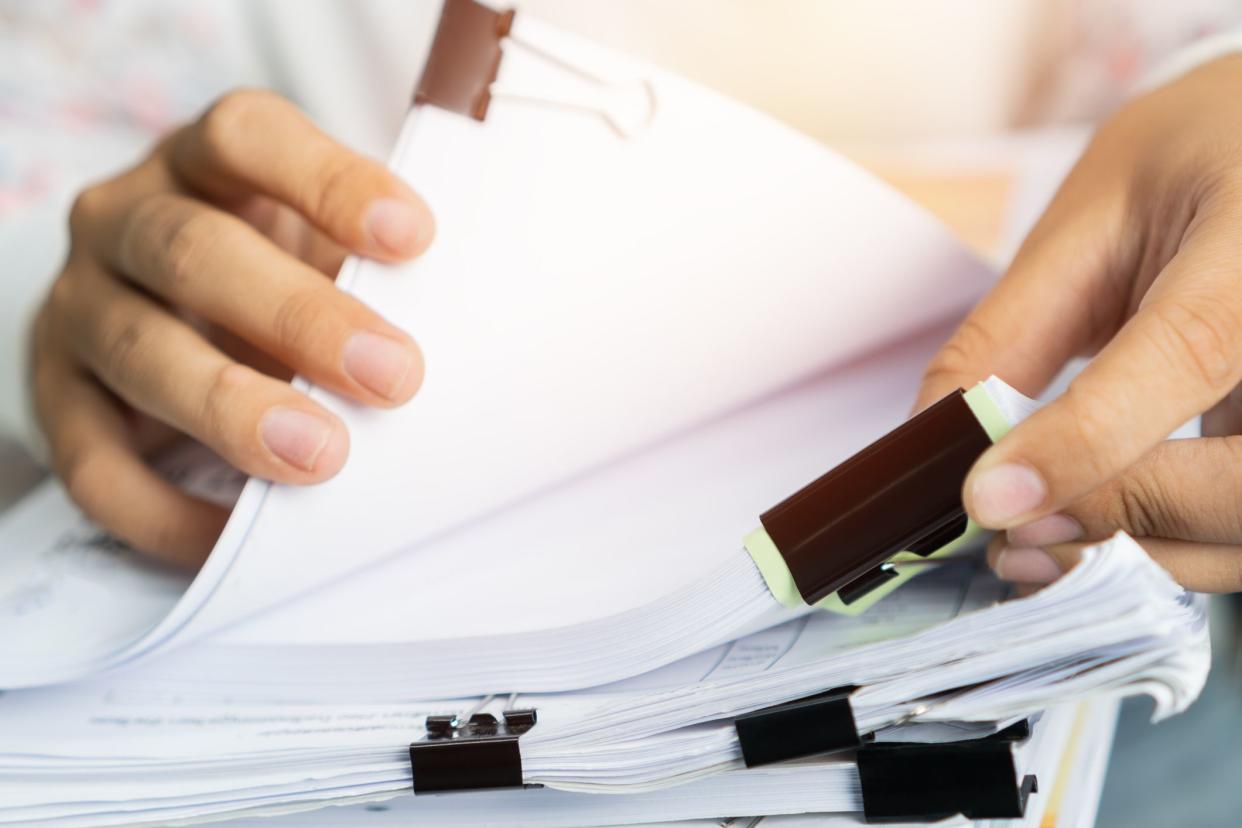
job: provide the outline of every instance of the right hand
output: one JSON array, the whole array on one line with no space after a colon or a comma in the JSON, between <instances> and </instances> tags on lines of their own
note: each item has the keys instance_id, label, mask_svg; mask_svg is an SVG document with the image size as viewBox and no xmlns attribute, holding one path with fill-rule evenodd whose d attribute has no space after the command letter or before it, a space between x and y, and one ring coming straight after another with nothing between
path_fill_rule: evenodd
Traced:
<instances>
[{"instance_id":1,"label":"right hand","mask_svg":"<svg viewBox=\"0 0 1242 828\"><path fill-rule=\"evenodd\" d=\"M380 164L347 150L316 129L292 104L270 92L238 91L222 97L197 121L172 133L134 168L80 193L70 216L71 252L35 322L31 371L36 409L58 475L87 515L132 545L174 563L196 566L207 556L227 517L227 511L183 492L151 470L143 456L178 432L195 438L246 473L285 483L311 484L333 477L347 458L348 436L340 419L283 381L293 372L367 405L396 406L408 400L422 383L422 357L412 338L333 285L330 276L349 252L391 262L411 258L426 249L434 230L427 204Z\"/></svg>"},{"instance_id":2,"label":"right hand","mask_svg":"<svg viewBox=\"0 0 1242 828\"><path fill-rule=\"evenodd\" d=\"M963 502L976 524L1007 533L992 548L991 562L1001 577L1021 584L1047 584L1077 563L1084 546L1125 529L1185 587L1203 591L1242 591L1242 325L1242 141L1242 54L1214 60L1127 104L1104 123L1001 279L934 358L923 381L919 407L994 373L1034 396L1076 355L1093 357L1064 393L1016 426L978 459L963 486ZM1204 438L1166 441L1178 426L1201 414Z\"/></svg>"}]
</instances>

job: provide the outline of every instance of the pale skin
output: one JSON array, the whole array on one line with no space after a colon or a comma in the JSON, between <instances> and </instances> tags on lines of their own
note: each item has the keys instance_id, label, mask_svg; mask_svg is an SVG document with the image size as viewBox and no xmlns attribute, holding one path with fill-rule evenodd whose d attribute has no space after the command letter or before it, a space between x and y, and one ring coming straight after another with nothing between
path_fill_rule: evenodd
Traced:
<instances>
[{"instance_id":1,"label":"pale skin","mask_svg":"<svg viewBox=\"0 0 1242 828\"><path fill-rule=\"evenodd\" d=\"M369 405L399 406L418 390L423 365L413 339L341 292L327 278L347 251L394 262L419 255L432 238L432 216L419 197L379 166L330 141L289 104L268 92L234 93L161 143L139 166L81 194L71 219L72 251L36 323L32 372L37 408L57 472L88 515L136 546L169 560L195 566L209 550L227 515L222 510L181 493L154 473L143 458L169 434L188 433L248 473L297 485L330 478L344 463L349 439L340 420L282 381L292 370ZM1242 590L1242 395L1242 168L1242 56L1214 62L1133 102L1105 123L1006 273L929 365L916 408L994 373L1034 395L1076 354L1097 357L1063 396L1015 429L980 459L964 485L963 499L976 522L1000 531L988 556L1001 575L1029 586L1048 582L1073 565L1084 543L1125 528L1182 583L1199 590ZM1201 439L1164 443L1167 433L1202 412L1206 435Z\"/></svg>"}]
</instances>

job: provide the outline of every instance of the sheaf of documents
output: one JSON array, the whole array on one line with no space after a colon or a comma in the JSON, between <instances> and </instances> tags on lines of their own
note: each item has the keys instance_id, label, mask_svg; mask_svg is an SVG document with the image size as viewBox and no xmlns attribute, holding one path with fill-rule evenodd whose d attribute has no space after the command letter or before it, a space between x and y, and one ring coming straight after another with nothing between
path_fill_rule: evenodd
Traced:
<instances>
[{"instance_id":1,"label":"sheaf of documents","mask_svg":"<svg viewBox=\"0 0 1242 828\"><path fill-rule=\"evenodd\" d=\"M522 738L522 781L546 787L451 799L418 797L315 816L307 825L359 818L375 823L580 825L755 813L856 812L861 806L858 770L848 754L743 771L735 717L848 683L859 730L878 739L958 741L1030 720L1031 736L1013 747L1016 768L1054 778L1063 759L1087 780L1064 796L1092 800L1117 698L1144 693L1161 717L1184 709L1200 692L1208 663L1203 603L1185 593L1127 537L1112 538L1053 588L1013 602L977 562L958 562L916 579L857 619L779 605L740 542L763 510L902 422L926 359L994 276L928 215L826 148L751 110L665 71L518 16L512 39L538 48L505 48L498 83L509 89L557 92L566 65L605 90L649 88L651 111L619 128L588 105L548 106L521 95L495 96L484 122L422 105L409 114L390 165L429 201L441 228L434 247L418 261L393 266L351 258L337 283L419 338L429 365L424 389L398 411L367 411L299 380L299 387L342 417L353 435L350 461L333 481L305 489L242 479L193 449L165 458L166 472L187 489L235 506L228 526L201 572L191 575L158 566L87 523L53 482L0 519L0 824L96 826L259 816L392 798L412 786L408 744L421 738L426 715L523 702L539 708L540 723ZM1036 824L1052 800L1036 798L1026 818Z\"/></svg>"}]
</instances>

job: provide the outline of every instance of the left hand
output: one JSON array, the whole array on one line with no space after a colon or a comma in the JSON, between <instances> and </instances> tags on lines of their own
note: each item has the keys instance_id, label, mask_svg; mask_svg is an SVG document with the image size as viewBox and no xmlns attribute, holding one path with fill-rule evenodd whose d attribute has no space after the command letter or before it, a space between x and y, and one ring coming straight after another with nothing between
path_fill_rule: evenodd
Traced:
<instances>
[{"instance_id":1,"label":"left hand","mask_svg":"<svg viewBox=\"0 0 1242 828\"><path fill-rule=\"evenodd\" d=\"M161 140L135 167L81 191L69 216L71 250L34 323L29 371L36 409L55 469L70 496L92 520L126 542L165 561L195 568L208 557L229 511L181 490L149 466L150 453L186 434L243 472L294 486L319 483L340 471L348 451L348 435L342 419L286 382L293 371L360 404L390 408L408 401L422 381L422 356L412 338L330 281L347 252L394 263L420 254L430 241L434 222L426 203L381 164L357 155L320 131L289 102L269 91L239 89L220 98L198 119Z\"/></svg>"}]
</instances>

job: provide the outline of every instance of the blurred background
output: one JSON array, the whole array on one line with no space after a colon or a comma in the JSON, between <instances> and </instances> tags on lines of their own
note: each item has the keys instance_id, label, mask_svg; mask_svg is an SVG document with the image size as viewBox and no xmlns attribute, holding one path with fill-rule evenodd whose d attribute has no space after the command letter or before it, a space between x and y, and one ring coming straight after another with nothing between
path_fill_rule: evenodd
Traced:
<instances>
[{"instance_id":1,"label":"blurred background","mask_svg":"<svg viewBox=\"0 0 1242 828\"><path fill-rule=\"evenodd\" d=\"M1002 268L1101 119L1194 42L1242 25L1242 5L1233 0L940 0L934 4L895 0L527 0L522 11L659 63L756 107L860 162L936 214L979 253ZM20 376L26 314L64 254L65 208L83 184L132 163L150 143L234 85L272 86L298 102L331 134L365 152L385 156L408 100L440 7L436 0L158 0L0 0L0 232L0 257L0 369ZM1242 691L1237 680L1236 601L1221 599L1214 604L1215 668L1204 696L1187 714L1158 726L1148 725L1149 703L1128 704L1122 714L1099 821L1106 826L1235 825L1242 757L1232 746L1242 737ZM19 441L0 439L0 510L15 500L43 474Z\"/></svg>"}]
</instances>

